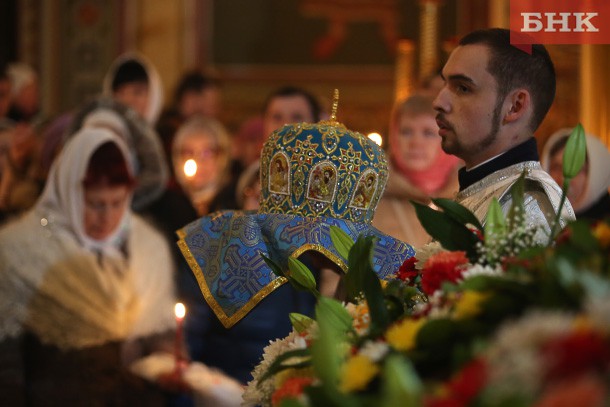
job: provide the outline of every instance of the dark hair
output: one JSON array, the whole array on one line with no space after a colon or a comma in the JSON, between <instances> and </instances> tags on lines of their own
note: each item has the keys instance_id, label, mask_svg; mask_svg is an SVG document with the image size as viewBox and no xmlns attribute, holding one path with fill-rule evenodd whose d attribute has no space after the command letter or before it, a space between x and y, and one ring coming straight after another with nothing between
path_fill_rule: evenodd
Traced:
<instances>
[{"instance_id":1,"label":"dark hair","mask_svg":"<svg viewBox=\"0 0 610 407\"><path fill-rule=\"evenodd\" d=\"M531 130L535 131L544 119L555 97L556 85L556 79L554 65L545 47L540 44L533 44L531 55L510 44L510 31L506 29L493 28L475 31L464 36L459 42L460 46L481 44L490 48L490 58L488 63L487 70L495 79L498 84L498 100L503 100L510 91L520 87L527 89L530 93L533 105L533 115L530 125Z\"/></svg>"},{"instance_id":2,"label":"dark hair","mask_svg":"<svg viewBox=\"0 0 610 407\"><path fill-rule=\"evenodd\" d=\"M205 75L198 71L192 71L184 74L180 80L174 92L174 99L177 104L185 94L190 92L199 93L208 88L215 87L220 87L220 81L214 77Z\"/></svg>"},{"instance_id":3,"label":"dark hair","mask_svg":"<svg viewBox=\"0 0 610 407\"><path fill-rule=\"evenodd\" d=\"M131 83L149 83L149 78L145 68L141 63L134 59L130 59L121 63L116 70L112 82L112 91L116 91L123 85Z\"/></svg>"},{"instance_id":4,"label":"dark hair","mask_svg":"<svg viewBox=\"0 0 610 407\"><path fill-rule=\"evenodd\" d=\"M136 182L128 170L127 163L123 154L115 142L109 141L100 145L91 156L84 178L82 182L85 188L95 186L105 185L116 186L124 186L132 187Z\"/></svg>"},{"instance_id":5,"label":"dark hair","mask_svg":"<svg viewBox=\"0 0 610 407\"><path fill-rule=\"evenodd\" d=\"M296 87L292 86L286 86L280 88L269 94L263 106L263 115L269 107L269 106L274 99L284 97L301 96L306 100L313 118L313 122L317 122L320 120L321 112L321 107L318 101L312 94L301 88Z\"/></svg>"}]
</instances>

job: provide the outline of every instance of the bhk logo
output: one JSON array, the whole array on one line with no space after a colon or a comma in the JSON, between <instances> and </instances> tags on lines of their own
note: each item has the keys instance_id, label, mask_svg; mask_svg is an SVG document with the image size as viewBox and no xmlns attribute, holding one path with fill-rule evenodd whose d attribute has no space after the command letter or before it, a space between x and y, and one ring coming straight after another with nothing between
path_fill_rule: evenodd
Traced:
<instances>
[{"instance_id":1,"label":"bhk logo","mask_svg":"<svg viewBox=\"0 0 610 407\"><path fill-rule=\"evenodd\" d=\"M532 44L538 43L543 44L610 44L610 0L510 0L510 18L511 44L530 52Z\"/></svg>"}]
</instances>

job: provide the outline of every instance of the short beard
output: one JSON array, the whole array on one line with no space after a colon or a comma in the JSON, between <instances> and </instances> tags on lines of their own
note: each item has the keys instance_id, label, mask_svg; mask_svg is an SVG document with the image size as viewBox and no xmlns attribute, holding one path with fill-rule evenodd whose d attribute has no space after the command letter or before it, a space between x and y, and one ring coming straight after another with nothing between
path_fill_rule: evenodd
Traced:
<instances>
[{"instance_id":1,"label":"short beard","mask_svg":"<svg viewBox=\"0 0 610 407\"><path fill-rule=\"evenodd\" d=\"M470 150L466 148L456 139L456 145L452 148L447 148L445 151L445 146L441 146L446 153L455 155L461 158L476 155L485 150L495 142L498 136L501 121L500 118L504 97L498 95L492 116L492 127L487 135Z\"/></svg>"},{"instance_id":2,"label":"short beard","mask_svg":"<svg viewBox=\"0 0 610 407\"><path fill-rule=\"evenodd\" d=\"M498 136L501 120L501 114L504 97L502 96L498 96L494 109L492 117L492 127L488 135L479 143L478 153L485 150L494 143Z\"/></svg>"}]
</instances>

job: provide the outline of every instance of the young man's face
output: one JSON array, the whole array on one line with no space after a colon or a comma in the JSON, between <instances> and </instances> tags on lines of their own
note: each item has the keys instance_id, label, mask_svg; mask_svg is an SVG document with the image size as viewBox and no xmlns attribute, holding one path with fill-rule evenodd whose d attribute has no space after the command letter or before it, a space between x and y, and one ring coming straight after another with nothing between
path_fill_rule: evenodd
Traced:
<instances>
[{"instance_id":1,"label":"young man's face","mask_svg":"<svg viewBox=\"0 0 610 407\"><path fill-rule=\"evenodd\" d=\"M434 107L437 112L437 121L444 151L462 158L468 167L476 165L502 152L497 150L498 146L501 115L503 105L498 106L498 88L497 81L487 70L490 52L487 46L481 45L460 46L453 51L442 72L445 83L433 103Z\"/></svg>"},{"instance_id":2,"label":"young man's face","mask_svg":"<svg viewBox=\"0 0 610 407\"><path fill-rule=\"evenodd\" d=\"M274 131L286 124L305 122L313 123L314 119L310 106L305 97L297 94L292 96L278 96L272 99L268 105L267 109L264 114L264 132L266 138Z\"/></svg>"},{"instance_id":3,"label":"young man's face","mask_svg":"<svg viewBox=\"0 0 610 407\"><path fill-rule=\"evenodd\" d=\"M114 91L114 98L121 103L133 109L141 115L139 116L145 117L148 109L149 97L149 85L145 82L131 82L122 85Z\"/></svg>"}]
</instances>

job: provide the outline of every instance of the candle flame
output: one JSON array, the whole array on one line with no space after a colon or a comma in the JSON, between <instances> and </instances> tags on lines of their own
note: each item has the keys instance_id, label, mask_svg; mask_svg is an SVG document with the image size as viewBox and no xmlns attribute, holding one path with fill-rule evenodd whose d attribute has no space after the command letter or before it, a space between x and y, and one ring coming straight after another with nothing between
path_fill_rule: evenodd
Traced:
<instances>
[{"instance_id":1,"label":"candle flame","mask_svg":"<svg viewBox=\"0 0 610 407\"><path fill-rule=\"evenodd\" d=\"M187 177L191 177L195 175L197 171L197 165L195 161L196 160L190 159L185 162L184 167L184 172Z\"/></svg>"},{"instance_id":2,"label":"candle flame","mask_svg":"<svg viewBox=\"0 0 610 407\"><path fill-rule=\"evenodd\" d=\"M378 133L374 132L368 134L367 137L377 144L377 145L382 146L382 144L383 140L381 135Z\"/></svg>"},{"instance_id":3,"label":"candle flame","mask_svg":"<svg viewBox=\"0 0 610 407\"><path fill-rule=\"evenodd\" d=\"M182 319L185 317L186 311L184 304L180 303L176 303L175 308L175 314L178 319Z\"/></svg>"}]
</instances>

